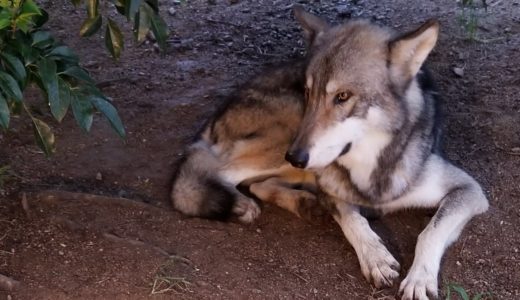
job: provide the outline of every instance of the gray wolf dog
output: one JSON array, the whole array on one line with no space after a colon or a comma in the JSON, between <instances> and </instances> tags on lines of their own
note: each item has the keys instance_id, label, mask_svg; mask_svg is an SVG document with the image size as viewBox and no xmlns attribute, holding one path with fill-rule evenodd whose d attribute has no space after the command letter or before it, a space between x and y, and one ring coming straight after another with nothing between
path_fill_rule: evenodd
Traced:
<instances>
[{"instance_id":1,"label":"gray wolf dog","mask_svg":"<svg viewBox=\"0 0 520 300\"><path fill-rule=\"evenodd\" d=\"M377 287L390 286L399 276L399 265L359 210L365 207L377 210L384 214L405 208L437 208L435 215L418 238L413 264L399 288L403 299L435 299L439 293L437 280L441 259L446 248L457 239L465 224L474 216L487 210L488 202L479 184L469 175L442 157L440 149L439 99L423 63L437 42L439 27L437 21L428 21L415 30L402 35L364 20L353 20L341 25L334 26L296 6L295 15L304 31L308 44L308 55L305 61L271 71L254 79L230 98L228 105L207 124L197 141L188 148L186 158L180 167L171 192L174 208L188 215L221 219L235 214L242 221L249 222L259 215L260 209L255 199L274 203L302 217L311 216L321 205L331 213L357 254L363 275Z\"/></svg>"}]
</instances>

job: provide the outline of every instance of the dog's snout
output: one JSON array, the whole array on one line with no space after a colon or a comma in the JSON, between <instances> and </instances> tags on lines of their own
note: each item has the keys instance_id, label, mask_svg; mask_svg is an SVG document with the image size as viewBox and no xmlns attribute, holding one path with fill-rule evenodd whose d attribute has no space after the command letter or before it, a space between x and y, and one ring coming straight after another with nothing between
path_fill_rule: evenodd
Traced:
<instances>
[{"instance_id":1,"label":"dog's snout","mask_svg":"<svg viewBox=\"0 0 520 300\"><path fill-rule=\"evenodd\" d=\"M309 159L309 155L307 151L301 149L297 149L295 150L290 150L286 152L285 159L289 162L295 167L300 168L305 168L307 164Z\"/></svg>"}]
</instances>

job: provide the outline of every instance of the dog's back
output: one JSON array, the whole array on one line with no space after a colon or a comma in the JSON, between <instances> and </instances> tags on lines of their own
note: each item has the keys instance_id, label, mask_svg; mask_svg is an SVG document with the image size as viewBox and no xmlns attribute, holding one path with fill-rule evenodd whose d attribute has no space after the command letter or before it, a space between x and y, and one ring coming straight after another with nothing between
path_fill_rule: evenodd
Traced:
<instances>
[{"instance_id":1,"label":"dog's back","mask_svg":"<svg viewBox=\"0 0 520 300\"><path fill-rule=\"evenodd\" d=\"M246 222L252 221L259 213L259 207L255 202L247 198L234 187L238 184L252 178L262 177L262 180L272 176L278 176L280 171L293 170L284 159L285 152L294 135L303 114L303 62L295 62L289 65L270 70L256 77L235 92L207 124L195 143L188 148L186 155L177 172L171 195L174 207L186 215L217 219L225 219L234 214ZM307 174L297 169L296 174Z\"/></svg>"}]
</instances>

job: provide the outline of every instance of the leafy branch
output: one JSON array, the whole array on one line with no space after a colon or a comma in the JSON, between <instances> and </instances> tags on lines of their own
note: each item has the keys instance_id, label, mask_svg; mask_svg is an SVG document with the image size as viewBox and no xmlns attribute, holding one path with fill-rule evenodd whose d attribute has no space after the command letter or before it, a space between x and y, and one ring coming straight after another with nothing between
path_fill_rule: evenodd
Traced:
<instances>
[{"instance_id":1,"label":"leafy branch","mask_svg":"<svg viewBox=\"0 0 520 300\"><path fill-rule=\"evenodd\" d=\"M70 108L79 127L88 132L92 125L94 112L99 111L109 122L119 136L125 137L124 127L116 109L111 102L96 86L88 71L79 65L79 59L72 49L55 40L51 32L41 29L48 20L48 14L32 0L0 0L0 127L5 130L9 128L11 115L26 112L30 118L37 143L47 156L55 152L55 138L49 125L33 115L26 105L23 93L30 86L36 86L40 89L51 114L59 124ZM136 41L142 41L149 32L153 32L161 49L166 48L167 26L158 14L158 1L113 0L116 10L126 16L129 21L133 21ZM79 31L82 36L94 35L101 27L104 22L98 10L99 0L70 0L74 5L78 6L85 2L87 17ZM114 58L118 59L123 49L123 36L115 20L107 18L105 39L107 48Z\"/></svg>"}]
</instances>

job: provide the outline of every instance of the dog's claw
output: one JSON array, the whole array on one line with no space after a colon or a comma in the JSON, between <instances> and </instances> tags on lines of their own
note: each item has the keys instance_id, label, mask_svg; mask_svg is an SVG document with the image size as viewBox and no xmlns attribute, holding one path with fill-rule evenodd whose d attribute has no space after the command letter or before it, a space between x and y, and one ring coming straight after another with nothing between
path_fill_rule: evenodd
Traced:
<instances>
[{"instance_id":1,"label":"dog's claw","mask_svg":"<svg viewBox=\"0 0 520 300\"><path fill-rule=\"evenodd\" d=\"M257 203L253 200L249 199L245 197L239 197L233 208L233 212L238 218L242 223L251 223L261 214L261 210Z\"/></svg>"},{"instance_id":2,"label":"dog's claw","mask_svg":"<svg viewBox=\"0 0 520 300\"><path fill-rule=\"evenodd\" d=\"M417 271L412 267L411 271L407 276L402 282L400 286L399 292L402 300L419 300L438 299L437 278L430 272L426 271L426 268L422 268L422 271Z\"/></svg>"},{"instance_id":3,"label":"dog's claw","mask_svg":"<svg viewBox=\"0 0 520 300\"><path fill-rule=\"evenodd\" d=\"M360 261L362 272L366 279L374 284L376 288L390 287L399 276L400 265L385 247L381 244L377 244L369 247L363 251L363 255L360 257Z\"/></svg>"}]
</instances>

